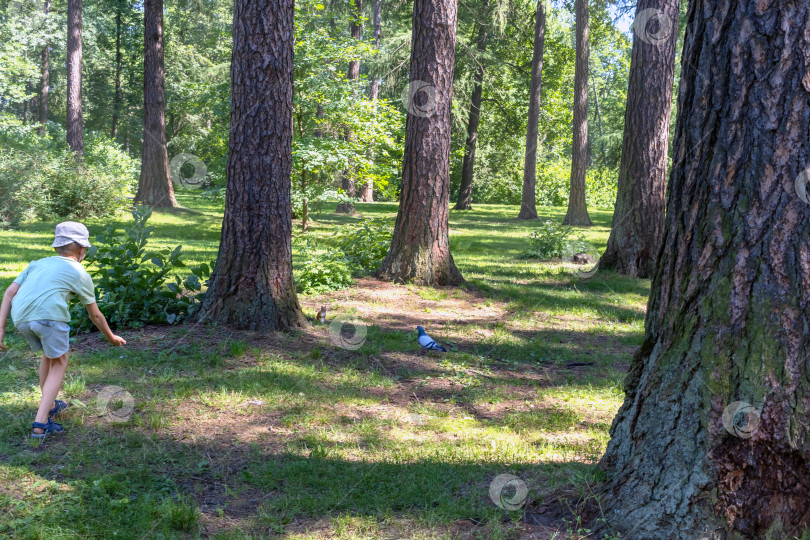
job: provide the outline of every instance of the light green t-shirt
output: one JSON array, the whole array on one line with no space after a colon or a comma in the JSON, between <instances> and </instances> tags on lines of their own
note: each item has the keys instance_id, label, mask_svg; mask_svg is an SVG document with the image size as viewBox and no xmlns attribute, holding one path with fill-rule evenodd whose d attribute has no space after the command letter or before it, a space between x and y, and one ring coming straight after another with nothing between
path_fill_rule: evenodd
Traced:
<instances>
[{"instance_id":1,"label":"light green t-shirt","mask_svg":"<svg viewBox=\"0 0 810 540\"><path fill-rule=\"evenodd\" d=\"M53 256L31 262L21 274L13 281L21 286L12 301L11 316L15 325L25 322L47 320L70 322L68 303L75 294L84 306L96 302L92 278L82 265L73 259L60 256Z\"/></svg>"}]
</instances>

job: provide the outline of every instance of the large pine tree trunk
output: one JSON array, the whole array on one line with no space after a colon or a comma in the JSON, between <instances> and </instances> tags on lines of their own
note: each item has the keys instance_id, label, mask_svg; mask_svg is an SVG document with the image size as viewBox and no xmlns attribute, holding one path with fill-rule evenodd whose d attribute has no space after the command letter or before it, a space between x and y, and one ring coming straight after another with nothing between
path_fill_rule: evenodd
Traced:
<instances>
[{"instance_id":1,"label":"large pine tree trunk","mask_svg":"<svg viewBox=\"0 0 810 540\"><path fill-rule=\"evenodd\" d=\"M122 63L121 40L121 6L119 2L116 6L117 11L116 16L116 64L115 79L114 83L115 87L113 103L113 109L110 136L114 141L117 137L121 102L121 73Z\"/></svg>"},{"instance_id":2,"label":"large pine tree trunk","mask_svg":"<svg viewBox=\"0 0 810 540\"><path fill-rule=\"evenodd\" d=\"M379 50L381 38L381 0L374 0L373 24L374 26L374 42L375 48ZM363 202L373 202L373 192L374 186L372 178L369 178L365 184L360 188L360 200ZM379 88L379 82L376 74L372 73L369 88L369 96L371 100L375 102L378 100Z\"/></svg>"},{"instance_id":3,"label":"large pine tree trunk","mask_svg":"<svg viewBox=\"0 0 810 540\"><path fill-rule=\"evenodd\" d=\"M536 15L529 101L525 159L521 207L518 217L520 219L536 219L538 215L536 209L536 164L539 132L538 134L542 87L542 76L546 20L543 0L538 0Z\"/></svg>"},{"instance_id":4,"label":"large pine tree trunk","mask_svg":"<svg viewBox=\"0 0 810 540\"><path fill-rule=\"evenodd\" d=\"M604 514L619 527L623 538L792 538L810 524L810 310L810 206L803 188L810 177L800 174L810 163L810 77L807 64L810 57L810 3L789 0L768 2L728 2L721 0L692 0L689 4L672 171L669 181L663 243L652 286L643 345L633 360L626 384L626 399L611 427L612 438L602 462L608 477ZM732 422L723 412L738 413Z\"/></svg>"},{"instance_id":5,"label":"large pine tree trunk","mask_svg":"<svg viewBox=\"0 0 810 540\"><path fill-rule=\"evenodd\" d=\"M476 49L478 54L478 64L474 76L474 85L471 99L467 130L467 136L465 144L465 152L463 160L460 187L455 210L471 210L471 194L474 172L475 153L482 100L482 84L484 72L483 60L481 57L486 50L487 44L487 29L486 24L488 17L478 24L478 32ZM488 1L484 11L488 13Z\"/></svg>"},{"instance_id":6,"label":"large pine tree trunk","mask_svg":"<svg viewBox=\"0 0 810 540\"><path fill-rule=\"evenodd\" d=\"M163 0L145 0L144 7L144 129L142 149L142 163L138 189L135 198L136 202L156 207L177 207L171 179L166 141L165 113L164 73L163 20Z\"/></svg>"},{"instance_id":7,"label":"large pine tree trunk","mask_svg":"<svg viewBox=\"0 0 810 540\"><path fill-rule=\"evenodd\" d=\"M352 0L355 8L351 28L351 37L358 40L362 38L362 32L363 28L362 23L362 0ZM347 196L354 198L357 194L356 186L354 176L354 167L350 165L348 169L344 171L341 183L341 187ZM358 80L360 72L360 64L359 60L354 60L349 63L347 74L347 80ZM355 214L355 208L352 202L339 203L335 211L339 213ZM352 133L347 130L345 137L345 141L351 141L352 137Z\"/></svg>"},{"instance_id":8,"label":"large pine tree trunk","mask_svg":"<svg viewBox=\"0 0 810 540\"><path fill-rule=\"evenodd\" d=\"M668 163L669 134L680 0L640 0L637 6L635 35L632 53L621 163L618 181L618 190L612 227L606 250L600 261L600 267L616 269L619 273L635 277L649 278L653 276L662 237L664 222L666 175ZM660 13L659 17L651 18L649 13Z\"/></svg>"},{"instance_id":9,"label":"large pine tree trunk","mask_svg":"<svg viewBox=\"0 0 810 540\"><path fill-rule=\"evenodd\" d=\"M40 93L39 98L39 119L40 127L38 131L40 135L44 134L46 130L48 109L48 105L50 65L50 42L46 41L45 45L41 54L42 61L41 68ZM44 5L44 11L47 21L50 11L50 0L45 0Z\"/></svg>"},{"instance_id":10,"label":"large pine tree trunk","mask_svg":"<svg viewBox=\"0 0 810 540\"><path fill-rule=\"evenodd\" d=\"M455 0L415 0L414 7L410 72L411 89L426 83L432 92L419 91L413 98L413 104L408 106L400 203L391 248L376 275L382 279L399 282L413 281L418 284L435 285L455 285L464 281L454 263L449 246L449 160L451 136L451 108L457 7Z\"/></svg>"},{"instance_id":11,"label":"large pine tree trunk","mask_svg":"<svg viewBox=\"0 0 810 540\"><path fill-rule=\"evenodd\" d=\"M234 6L231 76L231 116L227 173L226 205L220 246L215 270L200 313L200 320L233 324L239 327L258 330L289 329L303 325L306 321L300 309L293 280L291 247L292 213L290 201L293 124L293 0L236 0Z\"/></svg>"},{"instance_id":12,"label":"large pine tree trunk","mask_svg":"<svg viewBox=\"0 0 810 540\"><path fill-rule=\"evenodd\" d=\"M82 0L68 0L67 9L67 85L66 104L66 140L70 148L80 157L83 153L83 129L82 106Z\"/></svg>"},{"instance_id":13,"label":"large pine tree trunk","mask_svg":"<svg viewBox=\"0 0 810 540\"><path fill-rule=\"evenodd\" d=\"M563 224L575 226L590 226L591 222L587 210L585 192L585 184L589 158L588 149L588 119L587 115L588 103L589 31L588 0L576 0L575 4L576 16L576 49L573 120L572 163L568 209Z\"/></svg>"}]
</instances>

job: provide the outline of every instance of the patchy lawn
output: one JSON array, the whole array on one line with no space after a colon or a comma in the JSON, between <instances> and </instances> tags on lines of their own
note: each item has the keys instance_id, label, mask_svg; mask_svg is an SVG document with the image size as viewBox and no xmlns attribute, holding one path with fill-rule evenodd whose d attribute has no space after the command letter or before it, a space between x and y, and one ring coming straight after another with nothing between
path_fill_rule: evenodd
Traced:
<instances>
[{"instance_id":1,"label":"patchy lawn","mask_svg":"<svg viewBox=\"0 0 810 540\"><path fill-rule=\"evenodd\" d=\"M471 539L580 537L576 507L567 519L526 518L520 508L524 486L533 510L563 491L582 502L594 498L589 486L602 480L595 464L606 447L610 423L623 398L622 381L633 351L641 341L649 282L601 273L589 280L576 277L573 263L542 263L517 258L535 223L516 222L517 207L478 204L472 212L451 212L451 243L455 260L469 283L463 288L433 289L360 278L353 288L300 299L310 319L322 305L328 306L327 325L315 324L296 334L262 334L191 324L120 331L130 345L113 350L96 333L76 337L63 396L74 404L63 417L66 432L37 446L26 439L38 397L36 357L9 326L10 351L0 361L0 536L31 538L360 538ZM221 212L194 195L179 196L186 209L154 213L155 243L159 248L183 244L189 264L215 259ZM0 283L4 288L32 259L48 255L53 223L35 223L16 231L0 231ZM359 218L316 212L310 234L326 244L335 226ZM415 329L417 323L452 350L445 354L418 355ZM593 211L594 227L583 232L588 240L604 250L611 213ZM362 216L394 216L395 204L358 204ZM358 329L357 349L336 346L333 336L351 336ZM544 208L542 219L562 219L564 208ZM490 497L491 487L505 484L498 507ZM89 223L92 235L102 232L107 223Z\"/></svg>"}]
</instances>

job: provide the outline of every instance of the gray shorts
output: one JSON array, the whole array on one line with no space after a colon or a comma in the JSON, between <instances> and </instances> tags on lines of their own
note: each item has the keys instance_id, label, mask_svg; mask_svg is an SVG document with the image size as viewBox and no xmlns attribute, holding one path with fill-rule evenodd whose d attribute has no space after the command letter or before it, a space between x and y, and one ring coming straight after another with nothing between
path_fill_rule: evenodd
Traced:
<instances>
[{"instance_id":1,"label":"gray shorts","mask_svg":"<svg viewBox=\"0 0 810 540\"><path fill-rule=\"evenodd\" d=\"M70 327L65 323L60 321L44 320L25 322L16 325L17 331L26 339L30 346L35 351L42 351L45 356L49 358L57 358L68 352L69 348L69 337Z\"/></svg>"}]
</instances>

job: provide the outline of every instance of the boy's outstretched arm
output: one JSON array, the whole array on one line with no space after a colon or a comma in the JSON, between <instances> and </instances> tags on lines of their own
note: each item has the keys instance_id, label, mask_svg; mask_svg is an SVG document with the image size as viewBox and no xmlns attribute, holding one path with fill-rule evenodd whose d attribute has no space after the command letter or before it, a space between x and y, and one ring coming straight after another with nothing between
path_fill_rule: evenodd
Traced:
<instances>
[{"instance_id":1,"label":"boy's outstretched arm","mask_svg":"<svg viewBox=\"0 0 810 540\"><path fill-rule=\"evenodd\" d=\"M20 283L13 282L6 290L3 296L2 303L0 306L0 350L4 351L8 350L4 343L5 330L7 321L11 306L12 300L17 293L20 287Z\"/></svg>"},{"instance_id":2,"label":"boy's outstretched arm","mask_svg":"<svg viewBox=\"0 0 810 540\"><path fill-rule=\"evenodd\" d=\"M92 322L112 345L117 347L122 345L126 345L126 341L112 332L104 316L99 309L96 302L85 306L89 317Z\"/></svg>"}]
</instances>

